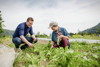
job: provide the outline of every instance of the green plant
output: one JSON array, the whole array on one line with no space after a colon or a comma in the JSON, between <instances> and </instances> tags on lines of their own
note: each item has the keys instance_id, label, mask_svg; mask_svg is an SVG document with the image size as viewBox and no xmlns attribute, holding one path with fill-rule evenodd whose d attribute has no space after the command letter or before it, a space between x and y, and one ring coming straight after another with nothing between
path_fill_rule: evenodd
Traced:
<instances>
[{"instance_id":1,"label":"green plant","mask_svg":"<svg viewBox=\"0 0 100 67\"><path fill-rule=\"evenodd\" d=\"M22 54L19 54L14 63L14 67L17 67L18 65L20 66L31 67L35 66L33 67L98 67L100 66L99 62L100 64L100 43L95 43L91 44L84 42L81 43L77 42L71 42L71 47L69 50L67 46L64 50L62 47L58 48L51 49L50 46L51 46L50 42L50 40L48 44L35 44L35 48L27 48L25 51L24 49Z\"/></svg>"}]
</instances>

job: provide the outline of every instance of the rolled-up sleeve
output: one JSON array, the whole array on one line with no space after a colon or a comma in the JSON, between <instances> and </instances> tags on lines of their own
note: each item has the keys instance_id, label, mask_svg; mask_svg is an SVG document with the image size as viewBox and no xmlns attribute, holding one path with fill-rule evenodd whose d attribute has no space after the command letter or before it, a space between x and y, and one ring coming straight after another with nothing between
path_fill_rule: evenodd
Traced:
<instances>
[{"instance_id":1,"label":"rolled-up sleeve","mask_svg":"<svg viewBox=\"0 0 100 67\"><path fill-rule=\"evenodd\" d=\"M25 27L21 26L19 28L19 36L24 35L24 28Z\"/></svg>"},{"instance_id":2,"label":"rolled-up sleeve","mask_svg":"<svg viewBox=\"0 0 100 67\"><path fill-rule=\"evenodd\" d=\"M31 27L29 32L32 36L34 34L33 31L32 27Z\"/></svg>"},{"instance_id":3,"label":"rolled-up sleeve","mask_svg":"<svg viewBox=\"0 0 100 67\"><path fill-rule=\"evenodd\" d=\"M64 35L69 37L69 34L65 28L64 31Z\"/></svg>"},{"instance_id":4,"label":"rolled-up sleeve","mask_svg":"<svg viewBox=\"0 0 100 67\"><path fill-rule=\"evenodd\" d=\"M52 33L52 37L51 41L54 41L54 33Z\"/></svg>"}]
</instances>

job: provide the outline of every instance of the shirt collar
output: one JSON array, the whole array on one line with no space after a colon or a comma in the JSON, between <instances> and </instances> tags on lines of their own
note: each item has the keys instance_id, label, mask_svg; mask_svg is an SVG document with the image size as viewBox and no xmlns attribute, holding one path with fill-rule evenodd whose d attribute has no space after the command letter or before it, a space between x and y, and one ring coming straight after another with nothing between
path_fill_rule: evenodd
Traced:
<instances>
[{"instance_id":1,"label":"shirt collar","mask_svg":"<svg viewBox=\"0 0 100 67\"><path fill-rule=\"evenodd\" d=\"M26 21L25 23L25 27L28 28L30 28L26 25Z\"/></svg>"},{"instance_id":2,"label":"shirt collar","mask_svg":"<svg viewBox=\"0 0 100 67\"><path fill-rule=\"evenodd\" d=\"M59 32L61 32L61 27L59 27Z\"/></svg>"},{"instance_id":3,"label":"shirt collar","mask_svg":"<svg viewBox=\"0 0 100 67\"><path fill-rule=\"evenodd\" d=\"M61 31L61 27L58 26L59 30L60 33ZM58 33L56 31L53 32Z\"/></svg>"}]
</instances>

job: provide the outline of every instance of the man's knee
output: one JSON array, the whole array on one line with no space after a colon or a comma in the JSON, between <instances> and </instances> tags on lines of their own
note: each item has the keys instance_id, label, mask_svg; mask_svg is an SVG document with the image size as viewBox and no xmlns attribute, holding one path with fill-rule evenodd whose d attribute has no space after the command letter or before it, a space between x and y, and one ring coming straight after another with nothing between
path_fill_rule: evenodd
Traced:
<instances>
[{"instance_id":1,"label":"man's knee","mask_svg":"<svg viewBox=\"0 0 100 67\"><path fill-rule=\"evenodd\" d=\"M25 37L28 41L32 43L33 42L33 38L31 37Z\"/></svg>"},{"instance_id":2,"label":"man's knee","mask_svg":"<svg viewBox=\"0 0 100 67\"><path fill-rule=\"evenodd\" d=\"M36 43L38 42L38 40L37 38L36 41L33 42Z\"/></svg>"},{"instance_id":3,"label":"man's knee","mask_svg":"<svg viewBox=\"0 0 100 67\"><path fill-rule=\"evenodd\" d=\"M32 44L33 40L35 44L36 42L37 44L38 40L37 38L35 42L34 39L31 37L30 36L29 42L31 42Z\"/></svg>"},{"instance_id":4,"label":"man's knee","mask_svg":"<svg viewBox=\"0 0 100 67\"><path fill-rule=\"evenodd\" d=\"M13 43L17 43L20 44L21 43L21 39L19 38L14 38L13 41Z\"/></svg>"},{"instance_id":5,"label":"man's knee","mask_svg":"<svg viewBox=\"0 0 100 67\"><path fill-rule=\"evenodd\" d=\"M34 41L35 44L36 42L37 44L38 40L37 38L35 42L34 39L31 37L26 37L27 40L32 43Z\"/></svg>"}]
</instances>

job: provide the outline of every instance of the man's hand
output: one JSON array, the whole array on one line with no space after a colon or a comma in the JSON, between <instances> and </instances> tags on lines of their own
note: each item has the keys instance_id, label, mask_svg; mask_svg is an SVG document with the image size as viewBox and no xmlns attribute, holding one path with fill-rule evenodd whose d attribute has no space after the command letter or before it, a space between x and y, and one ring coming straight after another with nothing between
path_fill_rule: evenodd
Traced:
<instances>
[{"instance_id":1,"label":"man's hand","mask_svg":"<svg viewBox=\"0 0 100 67\"><path fill-rule=\"evenodd\" d=\"M35 36L36 35L32 35L32 37L34 40L34 42L37 40Z\"/></svg>"},{"instance_id":2,"label":"man's hand","mask_svg":"<svg viewBox=\"0 0 100 67\"><path fill-rule=\"evenodd\" d=\"M38 39L34 38L34 42Z\"/></svg>"},{"instance_id":3,"label":"man's hand","mask_svg":"<svg viewBox=\"0 0 100 67\"><path fill-rule=\"evenodd\" d=\"M29 47L33 47L35 46L31 43L29 43L28 45Z\"/></svg>"},{"instance_id":4,"label":"man's hand","mask_svg":"<svg viewBox=\"0 0 100 67\"><path fill-rule=\"evenodd\" d=\"M34 47L34 45L26 40L26 39L23 35L19 37L23 40L21 41L25 42L29 47Z\"/></svg>"}]
</instances>

